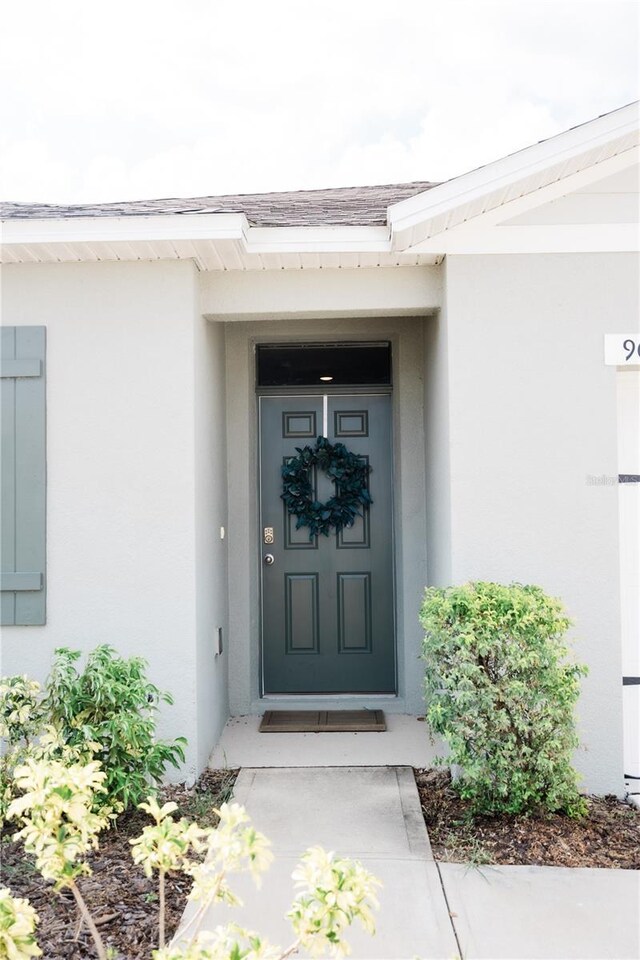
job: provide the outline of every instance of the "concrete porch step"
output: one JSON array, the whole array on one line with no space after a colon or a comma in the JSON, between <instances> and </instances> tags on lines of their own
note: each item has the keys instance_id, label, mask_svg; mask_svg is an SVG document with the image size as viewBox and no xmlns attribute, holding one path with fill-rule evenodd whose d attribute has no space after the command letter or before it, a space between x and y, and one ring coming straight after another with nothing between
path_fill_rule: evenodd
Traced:
<instances>
[{"instance_id":1,"label":"concrete porch step","mask_svg":"<svg viewBox=\"0 0 640 960\"><path fill-rule=\"evenodd\" d=\"M430 767L441 750L440 745L431 742L426 724L416 716L389 713L385 711L387 730L382 732L281 733L271 736L259 733L261 717L256 715L230 717L208 763L212 768L263 767L396 766Z\"/></svg>"}]
</instances>

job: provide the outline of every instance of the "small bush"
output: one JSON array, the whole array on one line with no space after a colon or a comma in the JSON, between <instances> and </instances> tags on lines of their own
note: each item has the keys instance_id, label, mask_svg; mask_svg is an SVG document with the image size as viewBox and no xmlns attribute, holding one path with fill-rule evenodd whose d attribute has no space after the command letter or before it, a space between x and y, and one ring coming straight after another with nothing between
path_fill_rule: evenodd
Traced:
<instances>
[{"instance_id":1,"label":"small bush","mask_svg":"<svg viewBox=\"0 0 640 960\"><path fill-rule=\"evenodd\" d=\"M78 672L75 665L81 653L64 648L57 648L51 673L47 682L44 706L49 722L55 726L63 742L71 748L90 744L106 775L104 802L116 808L137 805L147 795L150 782L160 783L168 763L176 767L184 757L185 738L181 737L170 743L155 740L155 721L160 702L173 703L171 696L161 691L145 678L146 662L140 657L122 658L108 645L101 645L89 654L84 671Z\"/></svg>"},{"instance_id":2,"label":"small bush","mask_svg":"<svg viewBox=\"0 0 640 960\"><path fill-rule=\"evenodd\" d=\"M577 788L577 775L571 764L572 751L578 744L573 713L578 698L580 677L586 674L586 668L568 661L569 648L563 638L570 624L559 601L546 595L539 587L478 582L445 589L427 589L419 618L426 632L423 644L423 658L426 662L426 716L432 730L443 736L451 751L447 762L460 766L461 774L454 784L463 798L470 800L476 813L563 811L578 817L585 809Z\"/></svg>"},{"instance_id":3,"label":"small bush","mask_svg":"<svg viewBox=\"0 0 640 960\"><path fill-rule=\"evenodd\" d=\"M22 762L27 752L31 750L33 741L39 737L44 721L42 706L42 689L39 683L30 679L25 674L0 678L0 830L4 825L8 807L14 796L13 772L15 767Z\"/></svg>"},{"instance_id":4,"label":"small bush","mask_svg":"<svg viewBox=\"0 0 640 960\"><path fill-rule=\"evenodd\" d=\"M140 658L122 659L110 646L102 645L90 653L84 670L79 673L76 667L80 652L62 648L56 650L52 670L44 690L24 675L0 679L0 736L6 745L0 755L0 826L14 794L13 775L15 768L29 760L57 760L70 764L99 760L106 777L100 806L117 812L138 804L147 795L150 785L160 782L168 763L177 766L184 757L185 738L180 737L171 743L155 740L156 716L160 702L173 703L172 698L149 682L145 675L146 662Z\"/></svg>"}]
</instances>

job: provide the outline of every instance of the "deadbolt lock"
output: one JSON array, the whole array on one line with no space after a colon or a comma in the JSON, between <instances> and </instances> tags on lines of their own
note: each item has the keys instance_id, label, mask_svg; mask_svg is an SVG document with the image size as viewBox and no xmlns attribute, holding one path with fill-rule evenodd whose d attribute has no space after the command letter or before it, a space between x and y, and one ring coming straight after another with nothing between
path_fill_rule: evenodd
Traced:
<instances>
[{"instance_id":1,"label":"deadbolt lock","mask_svg":"<svg viewBox=\"0 0 640 960\"><path fill-rule=\"evenodd\" d=\"M265 527L264 530L263 539L265 544L273 544L274 540L274 527Z\"/></svg>"}]
</instances>

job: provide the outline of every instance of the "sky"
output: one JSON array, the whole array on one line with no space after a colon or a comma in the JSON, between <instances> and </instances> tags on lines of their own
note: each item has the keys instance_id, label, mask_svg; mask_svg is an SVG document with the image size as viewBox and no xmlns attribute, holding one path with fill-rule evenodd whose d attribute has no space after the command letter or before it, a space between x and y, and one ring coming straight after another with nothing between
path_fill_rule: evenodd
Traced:
<instances>
[{"instance_id":1,"label":"sky","mask_svg":"<svg viewBox=\"0 0 640 960\"><path fill-rule=\"evenodd\" d=\"M296 0L109 0L108 5L89 0L4 0L0 25L0 200L73 203L210 195L448 179L640 98L639 0L364 0Z\"/></svg>"}]
</instances>

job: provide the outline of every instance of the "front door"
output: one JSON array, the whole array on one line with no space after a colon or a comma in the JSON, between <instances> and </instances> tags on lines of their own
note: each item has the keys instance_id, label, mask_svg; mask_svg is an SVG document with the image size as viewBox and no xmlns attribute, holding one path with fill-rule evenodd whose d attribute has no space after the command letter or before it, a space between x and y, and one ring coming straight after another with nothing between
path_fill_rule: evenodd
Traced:
<instances>
[{"instance_id":1,"label":"front door","mask_svg":"<svg viewBox=\"0 0 640 960\"><path fill-rule=\"evenodd\" d=\"M395 693L395 658L392 509L391 395L332 395L264 396L260 398L260 440L262 587L262 673L264 694L340 694ZM338 441L370 463L369 488L372 503L352 527L310 538L307 526L296 530L296 517L288 514L282 499L282 465L306 444L312 446L321 434L334 443ZM317 501L326 502L335 492L333 483L319 470L313 479Z\"/></svg>"}]
</instances>

